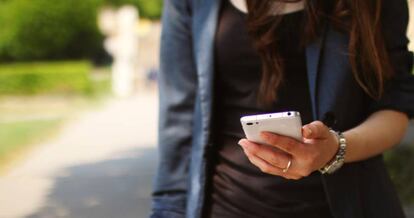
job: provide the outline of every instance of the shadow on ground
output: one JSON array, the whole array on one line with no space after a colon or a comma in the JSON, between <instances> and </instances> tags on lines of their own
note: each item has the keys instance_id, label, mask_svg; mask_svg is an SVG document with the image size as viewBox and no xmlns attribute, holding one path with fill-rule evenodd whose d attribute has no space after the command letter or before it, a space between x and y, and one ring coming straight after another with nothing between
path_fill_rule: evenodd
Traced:
<instances>
[{"instance_id":1,"label":"shadow on ground","mask_svg":"<svg viewBox=\"0 0 414 218\"><path fill-rule=\"evenodd\" d=\"M64 170L64 172L59 172L59 177L55 178L55 184L42 208L26 218L39 218L60 217L83 218L143 218L147 216L149 212L151 187L157 161L157 153L155 148L147 148L130 151L120 154L116 154L114 158L99 162L81 165L77 165Z\"/></svg>"}]
</instances>

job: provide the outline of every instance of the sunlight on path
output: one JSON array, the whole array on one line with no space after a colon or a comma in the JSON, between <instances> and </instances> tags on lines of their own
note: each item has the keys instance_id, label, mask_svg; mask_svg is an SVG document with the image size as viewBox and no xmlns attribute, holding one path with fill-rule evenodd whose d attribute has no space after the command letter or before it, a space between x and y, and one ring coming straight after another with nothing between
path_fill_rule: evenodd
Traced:
<instances>
[{"instance_id":1,"label":"sunlight on path","mask_svg":"<svg viewBox=\"0 0 414 218\"><path fill-rule=\"evenodd\" d=\"M62 204L54 207L47 204L54 204L46 199L53 197L54 192L58 193L56 180L69 177L83 171L72 171L78 166L92 166L96 163L104 163L108 161L125 160L112 169L110 165L103 165L99 168L85 168L91 178L87 178L84 174L80 178L93 179L94 183L109 181L106 177L122 176L126 180L131 177L135 182L139 177L139 172L128 172L128 169L139 170L137 165L140 158L149 158L144 152L150 152L151 156L148 160L149 168L145 168L146 177L152 174L155 163L155 153L157 116L157 100L156 93L142 93L126 99L112 100L100 109L83 114L64 127L60 135L55 139L40 146L24 160L14 166L4 175L0 176L0 218L10 218L25 217L45 208L44 214L50 214L53 209L53 217L74 217L74 211L69 211L64 204L65 200L59 199L54 203ZM99 206L105 199L95 199L91 197L83 200L82 205L90 207ZM84 191L92 190L96 184L88 184L81 187L88 189ZM145 184L144 194L149 195L150 186ZM109 189L116 189L111 182L108 187L103 187L102 190ZM58 195L63 198L72 194L69 189L68 194ZM33 217L52 217L39 214ZM108 198L115 193L106 193ZM145 178L145 183L149 182L151 178ZM128 185L139 185L132 183ZM100 180L95 177L102 177ZM129 199L135 199L124 196Z\"/></svg>"}]
</instances>

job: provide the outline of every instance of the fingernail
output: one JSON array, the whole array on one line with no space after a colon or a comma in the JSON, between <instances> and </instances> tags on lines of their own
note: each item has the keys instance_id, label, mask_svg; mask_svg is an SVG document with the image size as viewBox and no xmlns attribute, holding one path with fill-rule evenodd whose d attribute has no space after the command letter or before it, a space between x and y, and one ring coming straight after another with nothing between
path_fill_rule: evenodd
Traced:
<instances>
[{"instance_id":1,"label":"fingernail","mask_svg":"<svg viewBox=\"0 0 414 218\"><path fill-rule=\"evenodd\" d=\"M249 149L249 144L244 141L245 140L241 140L237 143L245 150Z\"/></svg>"},{"instance_id":2,"label":"fingernail","mask_svg":"<svg viewBox=\"0 0 414 218\"><path fill-rule=\"evenodd\" d=\"M312 134L312 130L308 127L307 129L306 127L307 132L307 136L310 136Z\"/></svg>"},{"instance_id":3,"label":"fingernail","mask_svg":"<svg viewBox=\"0 0 414 218\"><path fill-rule=\"evenodd\" d=\"M243 147L244 147L243 140L244 139L242 139L238 141L238 144Z\"/></svg>"}]
</instances>

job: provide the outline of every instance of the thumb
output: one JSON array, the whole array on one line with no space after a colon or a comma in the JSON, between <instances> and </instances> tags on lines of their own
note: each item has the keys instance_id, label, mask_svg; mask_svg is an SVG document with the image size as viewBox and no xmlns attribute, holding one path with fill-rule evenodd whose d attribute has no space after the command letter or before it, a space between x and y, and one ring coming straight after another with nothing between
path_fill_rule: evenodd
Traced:
<instances>
[{"instance_id":1,"label":"thumb","mask_svg":"<svg viewBox=\"0 0 414 218\"><path fill-rule=\"evenodd\" d=\"M316 139L327 138L329 135L329 128L320 121L315 121L313 122L308 124L302 127L302 131L303 137L304 137L308 139Z\"/></svg>"}]
</instances>

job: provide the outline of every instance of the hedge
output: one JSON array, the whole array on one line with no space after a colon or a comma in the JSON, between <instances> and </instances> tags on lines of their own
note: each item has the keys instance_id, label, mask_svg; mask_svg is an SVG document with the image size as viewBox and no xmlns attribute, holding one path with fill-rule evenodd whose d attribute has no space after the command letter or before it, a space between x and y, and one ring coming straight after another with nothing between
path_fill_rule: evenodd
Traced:
<instances>
[{"instance_id":1,"label":"hedge","mask_svg":"<svg viewBox=\"0 0 414 218\"><path fill-rule=\"evenodd\" d=\"M96 12L95 13L96 4L91 1L73 0L76 2L70 1L57 1L52 4L46 0L36 0L32 1L22 0L7 0L2 6L1 15L0 24L3 28L0 31L0 49L4 52L3 56L18 60L28 60L47 58L57 58L84 57L89 55L94 52L100 46L99 35L97 31L95 22Z\"/></svg>"},{"instance_id":2,"label":"hedge","mask_svg":"<svg viewBox=\"0 0 414 218\"><path fill-rule=\"evenodd\" d=\"M104 4L110 5L117 6L128 4L135 5L138 9L139 7L140 17L150 19L159 19L161 16L162 10L163 0L103 0Z\"/></svg>"},{"instance_id":3,"label":"hedge","mask_svg":"<svg viewBox=\"0 0 414 218\"><path fill-rule=\"evenodd\" d=\"M96 18L97 10L100 0L74 0L66 1L34 0L2 0L0 4L0 56L4 60L25 60L58 59L89 58L97 53L102 46L102 37L97 29Z\"/></svg>"},{"instance_id":4,"label":"hedge","mask_svg":"<svg viewBox=\"0 0 414 218\"><path fill-rule=\"evenodd\" d=\"M52 59L56 60L79 59L95 59L104 54L103 45L103 37L98 29L96 19L99 8L108 5L118 6L126 4L131 4L137 6L140 10L141 17L154 19L158 19L161 15L162 0L61 0L57 1L43 0L0 0L0 61L19 61L48 60Z\"/></svg>"},{"instance_id":5,"label":"hedge","mask_svg":"<svg viewBox=\"0 0 414 218\"><path fill-rule=\"evenodd\" d=\"M89 75L92 68L90 63L85 61L80 61L78 62L55 62L43 63L39 62L35 63L24 63L0 65L0 95L22 95L45 94L88 94L92 91L91 82Z\"/></svg>"}]
</instances>

